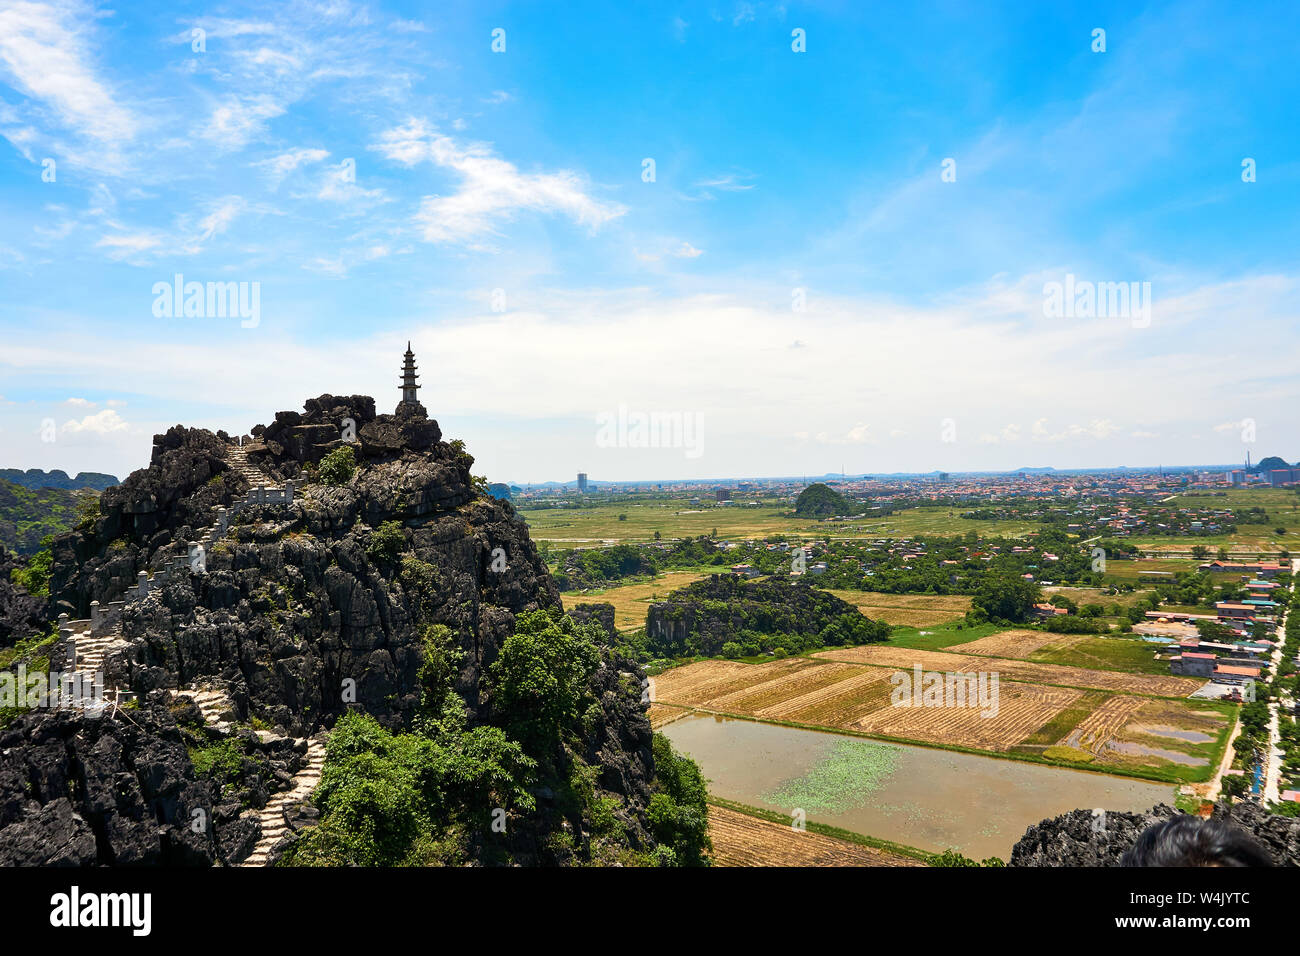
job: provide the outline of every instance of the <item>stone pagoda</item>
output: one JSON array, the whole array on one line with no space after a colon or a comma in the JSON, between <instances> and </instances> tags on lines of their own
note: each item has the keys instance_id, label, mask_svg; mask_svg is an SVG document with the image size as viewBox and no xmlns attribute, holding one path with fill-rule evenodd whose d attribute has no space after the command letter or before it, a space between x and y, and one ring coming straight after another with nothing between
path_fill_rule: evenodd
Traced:
<instances>
[{"instance_id":1,"label":"stone pagoda","mask_svg":"<svg viewBox=\"0 0 1300 956\"><path fill-rule=\"evenodd\" d=\"M416 383L416 379L419 377L416 373L415 357L408 341L408 347L404 356L404 364L402 370L401 388L402 392L401 405L421 405L417 396L417 391L421 386Z\"/></svg>"}]
</instances>

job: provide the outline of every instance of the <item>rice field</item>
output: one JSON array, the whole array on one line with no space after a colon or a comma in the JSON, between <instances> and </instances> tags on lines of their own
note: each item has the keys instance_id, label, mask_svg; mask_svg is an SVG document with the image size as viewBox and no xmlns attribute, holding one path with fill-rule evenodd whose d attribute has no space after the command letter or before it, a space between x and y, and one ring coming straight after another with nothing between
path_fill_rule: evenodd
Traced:
<instances>
[{"instance_id":1,"label":"rice field","mask_svg":"<svg viewBox=\"0 0 1300 956\"><path fill-rule=\"evenodd\" d=\"M866 617L893 625L919 628L943 625L961 619L970 608L971 598L965 595L912 595L862 591L829 589L831 593L857 607Z\"/></svg>"},{"instance_id":2,"label":"rice field","mask_svg":"<svg viewBox=\"0 0 1300 956\"><path fill-rule=\"evenodd\" d=\"M645 498L587 507L529 508L526 501L516 504L520 515L528 524L530 537L561 549L654 541L656 531L666 540L714 534L723 539L744 540L783 535L805 539L887 537L908 537L922 534L956 536L970 532L1017 537L1038 529L1041 525L1028 521L984 521L961 519L955 510L944 507L918 507L885 516L832 522L793 516L793 502L767 499L750 508L743 499L722 508L711 502L692 504L685 498Z\"/></svg>"},{"instance_id":3,"label":"rice field","mask_svg":"<svg viewBox=\"0 0 1300 956\"><path fill-rule=\"evenodd\" d=\"M1001 679L1081 688L1120 691L1139 694L1183 698L1202 686L1205 681L1194 678L1153 675L1140 675L1059 665L1037 663L943 651L928 651L884 645L871 645L822 651L812 656L819 659L909 669L918 666L927 671L956 672L976 671L997 672Z\"/></svg>"},{"instance_id":4,"label":"rice field","mask_svg":"<svg viewBox=\"0 0 1300 956\"><path fill-rule=\"evenodd\" d=\"M650 721L656 728L692 712L722 714L765 722L841 730L870 737L1088 765L1096 769L1114 768L1162 779L1198 780L1222 745L1219 734L1229 726L1227 706L1180 699L1203 682L1191 678L1140 675L1042 664L985 654L928 651L878 645L825 651L814 655L755 664L721 660L698 661L657 675ZM971 643L1009 653L1037 653L1032 637L1062 637L1022 631L991 635ZM899 692L919 664L928 686L946 688L947 696L908 698ZM974 672L982 672L984 684L978 684Z\"/></svg>"},{"instance_id":5,"label":"rice field","mask_svg":"<svg viewBox=\"0 0 1300 956\"><path fill-rule=\"evenodd\" d=\"M713 844L713 865L728 867L793 866L925 866L920 860L809 830L797 831L788 823L779 823L715 804L709 806L709 834Z\"/></svg>"}]
</instances>

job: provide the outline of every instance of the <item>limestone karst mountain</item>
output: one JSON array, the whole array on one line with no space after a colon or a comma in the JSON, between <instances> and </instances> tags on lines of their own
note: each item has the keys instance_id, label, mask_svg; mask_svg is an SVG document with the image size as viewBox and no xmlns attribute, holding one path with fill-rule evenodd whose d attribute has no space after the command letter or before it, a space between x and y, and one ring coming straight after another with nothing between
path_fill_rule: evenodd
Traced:
<instances>
[{"instance_id":1,"label":"limestone karst mountain","mask_svg":"<svg viewBox=\"0 0 1300 956\"><path fill-rule=\"evenodd\" d=\"M52 669L101 670L111 702L104 713L39 708L13 716L0 732L0 864L190 863L228 865L271 860L331 811L297 801L316 784L330 731L347 724L337 740L401 741L432 756L422 767L418 841L434 840L426 861L556 863L651 854L657 844L646 810L658 786L640 667L607 644L604 627L564 617L557 590L511 503L489 496L461 442L448 442L417 401L403 401L394 414L378 414L370 397L323 395L240 438L179 425L156 437L150 464L102 494L98 519L54 540L50 613L61 616L58 637L46 648ZM570 664L566 709L550 711L553 696L527 696ZM488 826L497 810L510 822L498 836ZM572 650L571 660L543 660L557 648ZM392 840L371 860L391 860ZM303 861L320 863L322 840ZM551 720L538 731L531 710ZM350 759L340 742L330 758Z\"/></svg>"}]
</instances>

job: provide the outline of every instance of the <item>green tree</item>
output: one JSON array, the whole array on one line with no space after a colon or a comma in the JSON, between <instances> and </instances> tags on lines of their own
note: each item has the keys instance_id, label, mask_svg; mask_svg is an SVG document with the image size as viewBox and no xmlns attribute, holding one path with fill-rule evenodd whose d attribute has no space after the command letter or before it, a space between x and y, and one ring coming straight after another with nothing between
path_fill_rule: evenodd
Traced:
<instances>
[{"instance_id":1,"label":"green tree","mask_svg":"<svg viewBox=\"0 0 1300 956\"><path fill-rule=\"evenodd\" d=\"M575 720L588 680L600 661L595 644L578 630L572 619L562 613L539 610L518 615L514 633L506 639L488 674L496 712L521 740L547 746L558 741L562 728Z\"/></svg>"},{"instance_id":2,"label":"green tree","mask_svg":"<svg viewBox=\"0 0 1300 956\"><path fill-rule=\"evenodd\" d=\"M41 549L28 559L24 567L12 569L10 577L13 583L23 588L32 596L48 597L52 562L52 548L53 536L47 536L41 540Z\"/></svg>"},{"instance_id":3,"label":"green tree","mask_svg":"<svg viewBox=\"0 0 1300 956\"><path fill-rule=\"evenodd\" d=\"M687 866L708 865L707 853L713 848L708 833L707 786L698 766L692 759L675 751L667 737L656 732L652 741L652 753L654 758L656 791L652 796L646 812L651 831L659 845L671 849L671 858L666 854L659 854L658 862Z\"/></svg>"},{"instance_id":4,"label":"green tree","mask_svg":"<svg viewBox=\"0 0 1300 956\"><path fill-rule=\"evenodd\" d=\"M1040 601L1041 591L1037 584L1012 573L1000 573L987 575L979 584L972 600L972 607L987 620L998 622L1023 623L1028 619L1034 605Z\"/></svg>"},{"instance_id":5,"label":"green tree","mask_svg":"<svg viewBox=\"0 0 1300 956\"><path fill-rule=\"evenodd\" d=\"M327 485L340 485L348 483L354 475L356 470L356 461L355 454L351 445L346 444L326 454L321 460L318 467L318 475L321 482Z\"/></svg>"},{"instance_id":6,"label":"green tree","mask_svg":"<svg viewBox=\"0 0 1300 956\"><path fill-rule=\"evenodd\" d=\"M373 561L392 561L405 547L406 539L400 522L390 520L384 522L370 534L365 546L367 554Z\"/></svg>"}]
</instances>

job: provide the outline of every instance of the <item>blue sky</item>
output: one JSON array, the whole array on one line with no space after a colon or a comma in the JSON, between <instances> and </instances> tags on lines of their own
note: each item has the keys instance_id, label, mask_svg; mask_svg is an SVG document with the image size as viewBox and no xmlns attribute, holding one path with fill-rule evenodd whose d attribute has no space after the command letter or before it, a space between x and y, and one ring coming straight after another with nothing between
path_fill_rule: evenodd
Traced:
<instances>
[{"instance_id":1,"label":"blue sky","mask_svg":"<svg viewBox=\"0 0 1300 956\"><path fill-rule=\"evenodd\" d=\"M1300 458L1297 305L1300 11L1290 4L918 4L580 4L104 4L0 1L0 466L126 472L147 462L151 436L177 421L240 432L320 392L366 392L391 405L401 353L410 338L422 365L424 402L449 436L464 438L493 479L717 477L855 471L1105 466L1239 461L1246 451ZM1150 283L1150 319L1044 315L1045 286L1070 274L1082 282ZM156 316L154 284L186 281L257 283L261 311L253 328L227 316ZM597 419L618 410L693 417L699 448L638 448L598 441Z\"/></svg>"}]
</instances>

